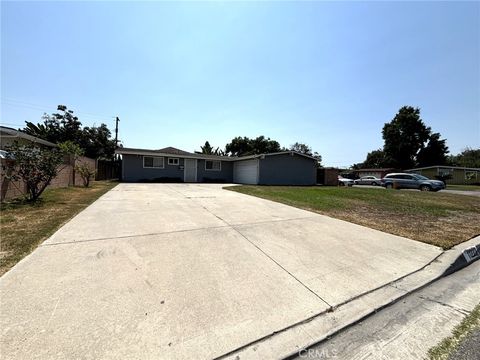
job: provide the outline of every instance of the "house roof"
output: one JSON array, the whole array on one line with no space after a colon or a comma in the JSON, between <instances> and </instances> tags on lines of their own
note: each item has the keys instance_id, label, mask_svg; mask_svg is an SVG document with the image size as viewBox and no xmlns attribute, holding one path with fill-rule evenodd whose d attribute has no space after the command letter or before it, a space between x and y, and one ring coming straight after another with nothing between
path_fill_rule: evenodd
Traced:
<instances>
[{"instance_id":1,"label":"house roof","mask_svg":"<svg viewBox=\"0 0 480 360\"><path fill-rule=\"evenodd\" d=\"M443 165L436 165L434 166L430 166L426 167L416 168L405 170L408 171L425 170L430 169L441 168L445 169L445 168L449 169L466 170L476 171L480 171L480 168L474 168L462 167Z\"/></svg>"},{"instance_id":2,"label":"house roof","mask_svg":"<svg viewBox=\"0 0 480 360\"><path fill-rule=\"evenodd\" d=\"M172 147L168 147L156 150L156 151L163 153L178 155L191 155L191 153Z\"/></svg>"},{"instance_id":3,"label":"house roof","mask_svg":"<svg viewBox=\"0 0 480 360\"><path fill-rule=\"evenodd\" d=\"M362 169L357 169L353 171L371 171L369 172L378 171L388 171L396 169L394 168L360 168Z\"/></svg>"},{"instance_id":4,"label":"house roof","mask_svg":"<svg viewBox=\"0 0 480 360\"><path fill-rule=\"evenodd\" d=\"M186 158L199 159L207 159L228 161L232 161L238 158L234 157L224 156L201 154L191 153L172 147L168 147L156 150L143 149L133 148L117 148L115 151L116 154L144 155L159 156Z\"/></svg>"},{"instance_id":5,"label":"house roof","mask_svg":"<svg viewBox=\"0 0 480 360\"><path fill-rule=\"evenodd\" d=\"M33 143L36 143L52 147L57 147L57 145L53 143L34 136L25 133L10 127L0 126L0 136L4 138L17 138L24 139Z\"/></svg>"},{"instance_id":6,"label":"house roof","mask_svg":"<svg viewBox=\"0 0 480 360\"><path fill-rule=\"evenodd\" d=\"M260 158L266 156L272 156L288 154L294 154L300 156L301 156L312 159L316 161L318 161L317 159L313 157L299 152L293 151L281 151L283 152L268 153L262 154L258 154L246 156L237 157L236 159L239 160L245 160L249 159Z\"/></svg>"},{"instance_id":7,"label":"house roof","mask_svg":"<svg viewBox=\"0 0 480 360\"><path fill-rule=\"evenodd\" d=\"M178 149L171 147L164 148L156 150L143 149L133 148L128 148L123 147L115 149L115 154L136 155L165 156L168 157L173 155L180 158L205 159L228 161L236 161L260 158L267 156L272 156L286 154L293 154L301 156L312 159L318 161L314 157L297 152L293 151L286 151L280 152L236 157L237 156L223 156L191 153Z\"/></svg>"}]
</instances>

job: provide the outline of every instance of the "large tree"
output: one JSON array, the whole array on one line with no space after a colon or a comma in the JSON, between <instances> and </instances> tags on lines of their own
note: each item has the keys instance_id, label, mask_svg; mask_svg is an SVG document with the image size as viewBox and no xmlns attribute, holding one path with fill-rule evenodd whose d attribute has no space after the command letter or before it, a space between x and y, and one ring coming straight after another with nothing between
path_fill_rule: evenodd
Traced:
<instances>
[{"instance_id":1,"label":"large tree","mask_svg":"<svg viewBox=\"0 0 480 360\"><path fill-rule=\"evenodd\" d=\"M440 139L440 133L434 133L430 135L427 145L419 151L416 159L417 163L416 166L421 167L436 165L443 165L447 163L447 158L448 148L446 145L446 139Z\"/></svg>"},{"instance_id":2,"label":"large tree","mask_svg":"<svg viewBox=\"0 0 480 360\"><path fill-rule=\"evenodd\" d=\"M229 143L225 147L225 154L232 156L239 156L261 154L268 153L279 152L283 150L278 142L269 138L265 138L264 136L260 136L254 139L251 139L247 137L236 137Z\"/></svg>"},{"instance_id":3,"label":"large tree","mask_svg":"<svg viewBox=\"0 0 480 360\"><path fill-rule=\"evenodd\" d=\"M420 116L420 109L409 106L405 106L400 109L391 122L385 124L382 131L384 142L384 151L387 156L392 159L394 167L405 169L416 167L417 162L417 155L429 138L431 131L424 123Z\"/></svg>"},{"instance_id":4,"label":"large tree","mask_svg":"<svg viewBox=\"0 0 480 360\"><path fill-rule=\"evenodd\" d=\"M51 115L45 114L42 117L42 122L37 124L27 121L25 127L22 131L30 135L38 137L57 144L69 141L79 145L83 150L86 156L93 158L98 158L113 159L115 147L115 142L111 137L111 133L107 126L103 122L100 126L84 127L83 129L80 120L75 116L73 111L68 109L65 105L58 105L58 112Z\"/></svg>"}]
</instances>

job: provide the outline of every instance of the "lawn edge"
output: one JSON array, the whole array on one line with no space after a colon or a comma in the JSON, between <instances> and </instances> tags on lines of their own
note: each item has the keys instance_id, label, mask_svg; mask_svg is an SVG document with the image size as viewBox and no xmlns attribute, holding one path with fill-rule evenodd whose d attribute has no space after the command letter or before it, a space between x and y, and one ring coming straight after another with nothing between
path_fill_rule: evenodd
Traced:
<instances>
[{"instance_id":1,"label":"lawn edge","mask_svg":"<svg viewBox=\"0 0 480 360\"><path fill-rule=\"evenodd\" d=\"M0 279L4 277L8 273L15 267L33 254L39 247L43 246L43 243L51 237L57 232L66 224L70 221L75 217L84 211L90 206L100 199L116 187L119 183L117 182L114 186L106 191L83 208L79 211L75 213L56 227L51 233L47 235L42 237L38 242L38 243L34 248L18 261L8 268L3 272L0 271Z\"/></svg>"}]
</instances>

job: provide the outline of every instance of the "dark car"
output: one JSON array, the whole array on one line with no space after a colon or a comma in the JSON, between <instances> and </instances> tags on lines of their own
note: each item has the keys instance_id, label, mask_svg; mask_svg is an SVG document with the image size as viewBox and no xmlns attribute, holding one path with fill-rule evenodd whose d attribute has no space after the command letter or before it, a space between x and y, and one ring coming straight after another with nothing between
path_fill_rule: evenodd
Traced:
<instances>
[{"instance_id":1,"label":"dark car","mask_svg":"<svg viewBox=\"0 0 480 360\"><path fill-rule=\"evenodd\" d=\"M378 178L374 176L364 176L357 179L354 181L356 185L372 185L376 186L377 185L381 185L381 179Z\"/></svg>"},{"instance_id":2,"label":"dark car","mask_svg":"<svg viewBox=\"0 0 480 360\"><path fill-rule=\"evenodd\" d=\"M441 190L445 188L445 184L441 181L428 179L427 177L417 174L403 173L392 173L385 176L381 181L381 185L388 189L417 189L423 191L437 191Z\"/></svg>"}]
</instances>

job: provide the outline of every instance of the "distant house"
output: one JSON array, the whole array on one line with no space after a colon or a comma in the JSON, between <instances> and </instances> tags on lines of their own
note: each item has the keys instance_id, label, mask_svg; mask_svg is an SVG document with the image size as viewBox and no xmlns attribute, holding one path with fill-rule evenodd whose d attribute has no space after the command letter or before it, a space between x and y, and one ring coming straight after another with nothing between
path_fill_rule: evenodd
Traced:
<instances>
[{"instance_id":1,"label":"distant house","mask_svg":"<svg viewBox=\"0 0 480 360\"><path fill-rule=\"evenodd\" d=\"M405 171L407 172L416 173L427 177L435 180L438 176L450 176L451 178L446 180L446 184L480 184L480 168L473 168L461 167L438 165L440 166L434 166L411 169Z\"/></svg>"},{"instance_id":2,"label":"distant house","mask_svg":"<svg viewBox=\"0 0 480 360\"><path fill-rule=\"evenodd\" d=\"M397 170L393 168L365 168L363 169L359 169L352 171L354 172L356 176L360 177L367 176L374 176L381 179L382 178L389 173L394 172Z\"/></svg>"},{"instance_id":3,"label":"distant house","mask_svg":"<svg viewBox=\"0 0 480 360\"><path fill-rule=\"evenodd\" d=\"M314 185L316 181L316 174L317 160L312 157L292 151L238 157L220 156L192 153L171 147L156 150L125 148L118 148L115 153L122 155L122 181L132 182L153 181L163 182L172 181L195 183L196 182L229 182L245 184L284 185Z\"/></svg>"}]
</instances>

